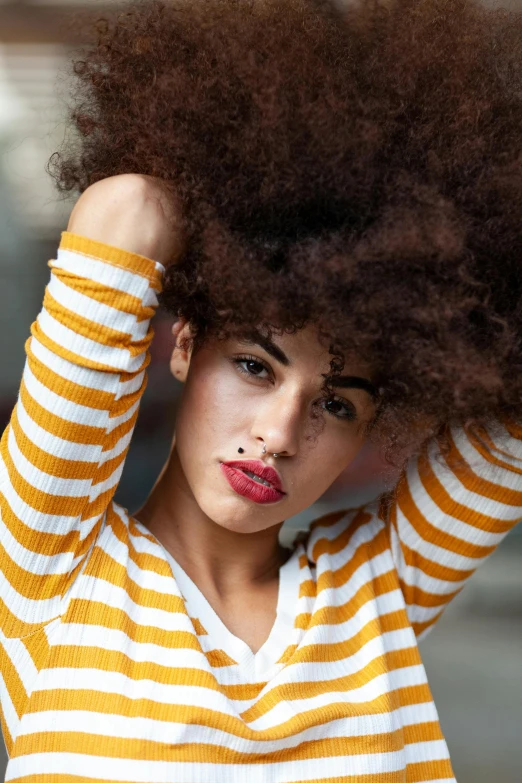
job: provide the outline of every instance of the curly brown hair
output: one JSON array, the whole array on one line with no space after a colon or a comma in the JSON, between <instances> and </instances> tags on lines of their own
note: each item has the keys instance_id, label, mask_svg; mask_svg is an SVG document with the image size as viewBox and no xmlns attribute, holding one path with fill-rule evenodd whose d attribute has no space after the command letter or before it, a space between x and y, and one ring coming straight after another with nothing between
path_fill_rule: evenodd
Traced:
<instances>
[{"instance_id":1,"label":"curly brown hair","mask_svg":"<svg viewBox=\"0 0 522 783\"><path fill-rule=\"evenodd\" d=\"M62 191L81 190L100 179L123 172L145 173L173 182L182 205L188 242L183 260L168 270L162 302L169 311L190 321L199 340L261 326L291 331L313 322L330 348L334 370L352 353L369 361L381 392L375 432L391 446L417 443L449 424L483 423L492 417L520 416L522 381L522 308L520 295L522 242L522 15L487 9L469 0L369 0L341 7L325 0L175 0L169 3L139 2L97 25L97 40L76 63L74 126L80 134L50 164Z\"/></svg>"}]
</instances>

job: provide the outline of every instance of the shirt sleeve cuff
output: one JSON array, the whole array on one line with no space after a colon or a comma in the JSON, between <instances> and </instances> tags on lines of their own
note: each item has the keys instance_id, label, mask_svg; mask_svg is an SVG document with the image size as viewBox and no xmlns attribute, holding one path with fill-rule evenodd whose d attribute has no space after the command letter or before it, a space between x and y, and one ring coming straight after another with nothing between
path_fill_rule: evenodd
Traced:
<instances>
[{"instance_id":1,"label":"shirt sleeve cuff","mask_svg":"<svg viewBox=\"0 0 522 783\"><path fill-rule=\"evenodd\" d=\"M68 250L89 257L94 258L142 276L150 280L154 288L160 289L165 268L162 264L144 256L69 232L64 231L61 235L60 249Z\"/></svg>"}]
</instances>

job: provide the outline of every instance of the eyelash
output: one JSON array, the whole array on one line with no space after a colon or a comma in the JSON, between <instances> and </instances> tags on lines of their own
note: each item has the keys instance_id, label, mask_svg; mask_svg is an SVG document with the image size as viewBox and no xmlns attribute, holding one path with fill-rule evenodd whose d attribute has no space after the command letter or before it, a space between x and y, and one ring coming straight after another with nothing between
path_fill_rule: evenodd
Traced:
<instances>
[{"instance_id":1,"label":"eyelash","mask_svg":"<svg viewBox=\"0 0 522 783\"><path fill-rule=\"evenodd\" d=\"M232 360L238 371L238 372L251 378L258 378L261 380L270 380L267 378L259 378L259 376L250 372L242 366L245 362L250 362L257 365L265 370L269 373L271 373L270 367L256 357L248 355L236 357ZM350 405L346 403L343 399L335 397L326 402L336 402L342 405L347 412L347 416L340 416L330 411L323 407L323 409L331 416L337 419L351 421L355 420L357 417L355 409Z\"/></svg>"}]
</instances>

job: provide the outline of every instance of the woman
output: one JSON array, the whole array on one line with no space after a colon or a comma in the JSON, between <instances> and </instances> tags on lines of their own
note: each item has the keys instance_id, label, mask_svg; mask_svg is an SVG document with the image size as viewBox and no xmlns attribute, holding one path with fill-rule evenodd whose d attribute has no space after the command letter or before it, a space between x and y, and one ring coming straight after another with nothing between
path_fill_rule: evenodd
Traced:
<instances>
[{"instance_id":1,"label":"woman","mask_svg":"<svg viewBox=\"0 0 522 783\"><path fill-rule=\"evenodd\" d=\"M76 68L80 81L76 121L82 143L56 162L60 186L81 191L52 268L42 310L32 328L19 399L2 442L1 511L2 725L10 756L6 781L295 782L388 783L455 780L417 645L478 566L522 516L521 337L519 282L522 105L517 86L521 44L503 45L521 19L484 11L467 2L434 0L354 7L342 13L321 2L262 0L253 4L225 0L191 7L143 5L100 29L99 41ZM184 385L171 455L143 508L131 515L113 500L145 385L153 313L159 296L176 317L171 371ZM370 436L395 460L409 458L396 489L373 504L320 519L291 551L280 547L278 533L284 519L311 505L347 467Z\"/></svg>"}]
</instances>

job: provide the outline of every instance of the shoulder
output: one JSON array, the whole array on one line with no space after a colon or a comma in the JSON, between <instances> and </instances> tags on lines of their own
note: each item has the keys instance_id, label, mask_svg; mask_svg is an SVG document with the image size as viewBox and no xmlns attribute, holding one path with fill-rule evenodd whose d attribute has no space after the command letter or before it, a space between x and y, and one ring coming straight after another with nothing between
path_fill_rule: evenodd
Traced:
<instances>
[{"instance_id":1,"label":"shoulder","mask_svg":"<svg viewBox=\"0 0 522 783\"><path fill-rule=\"evenodd\" d=\"M106 521L104 528L97 545L99 553L106 564L107 568L119 570L125 573L138 583L147 584L152 580L156 581L159 577L163 582L172 581L172 573L165 550L153 534L141 523L132 517L125 508L113 501L107 510Z\"/></svg>"},{"instance_id":2,"label":"shoulder","mask_svg":"<svg viewBox=\"0 0 522 783\"><path fill-rule=\"evenodd\" d=\"M385 524L380 513L380 500L378 499L361 507L334 511L320 517L313 521L308 534L303 542L310 562L317 563L318 559L324 555L328 556L339 555L346 557L363 544L373 541L385 528Z\"/></svg>"}]
</instances>

